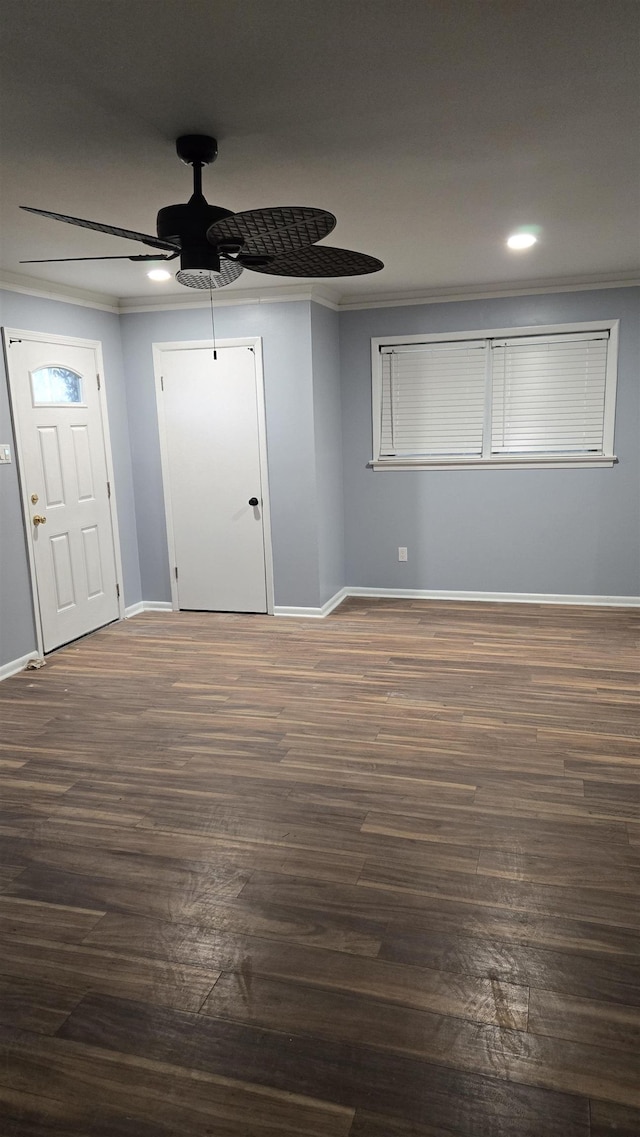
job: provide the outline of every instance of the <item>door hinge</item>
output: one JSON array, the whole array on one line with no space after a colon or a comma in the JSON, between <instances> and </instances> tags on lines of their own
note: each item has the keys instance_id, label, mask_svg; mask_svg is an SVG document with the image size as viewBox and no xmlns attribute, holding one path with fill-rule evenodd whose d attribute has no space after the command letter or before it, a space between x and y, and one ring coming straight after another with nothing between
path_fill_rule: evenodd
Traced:
<instances>
[{"instance_id":1,"label":"door hinge","mask_svg":"<svg viewBox=\"0 0 640 1137\"><path fill-rule=\"evenodd\" d=\"M109 500L111 497L111 488L110 483L111 482L107 481L107 495Z\"/></svg>"},{"instance_id":2,"label":"door hinge","mask_svg":"<svg viewBox=\"0 0 640 1137\"><path fill-rule=\"evenodd\" d=\"M178 578L178 568L176 565L174 568L175 579L177 580Z\"/></svg>"},{"instance_id":3,"label":"door hinge","mask_svg":"<svg viewBox=\"0 0 640 1137\"><path fill-rule=\"evenodd\" d=\"M98 372L96 376L97 380L97 388L99 392L101 388L101 378L99 373Z\"/></svg>"},{"instance_id":4,"label":"door hinge","mask_svg":"<svg viewBox=\"0 0 640 1137\"><path fill-rule=\"evenodd\" d=\"M119 583L116 583L116 590L117 598L120 598L120 588Z\"/></svg>"},{"instance_id":5,"label":"door hinge","mask_svg":"<svg viewBox=\"0 0 640 1137\"><path fill-rule=\"evenodd\" d=\"M160 378L161 390L164 391L164 381L162 375Z\"/></svg>"}]
</instances>

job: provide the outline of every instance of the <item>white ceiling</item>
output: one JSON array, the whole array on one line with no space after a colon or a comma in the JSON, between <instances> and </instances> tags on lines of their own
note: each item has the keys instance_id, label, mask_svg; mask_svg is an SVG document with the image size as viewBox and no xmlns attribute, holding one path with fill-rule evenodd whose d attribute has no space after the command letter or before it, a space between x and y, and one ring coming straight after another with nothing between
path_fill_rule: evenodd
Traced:
<instances>
[{"instance_id":1,"label":"white ceiling","mask_svg":"<svg viewBox=\"0 0 640 1137\"><path fill-rule=\"evenodd\" d=\"M640 264L639 66L640 3L631 0L144 0L3 0L0 108L2 270L122 298L186 292L173 281L160 286L147 281L144 266L128 262L19 266L24 258L145 252L143 246L23 213L17 207L24 204L154 233L157 208L189 198L191 173L175 156L174 139L181 133L211 133L219 139L219 160L205 171L204 192L210 202L236 211L271 205L314 205L336 213L339 225L324 243L354 248L381 258L387 267L379 274L329 282L344 300L535 281L632 278ZM515 254L504 247L507 233L526 223L540 226L540 242L531 252ZM282 287L283 279L247 272L231 289Z\"/></svg>"}]
</instances>

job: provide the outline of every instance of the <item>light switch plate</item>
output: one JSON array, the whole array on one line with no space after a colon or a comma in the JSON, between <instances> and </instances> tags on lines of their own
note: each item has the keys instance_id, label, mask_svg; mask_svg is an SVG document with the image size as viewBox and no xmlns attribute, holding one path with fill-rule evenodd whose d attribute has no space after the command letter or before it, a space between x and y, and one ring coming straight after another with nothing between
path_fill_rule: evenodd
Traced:
<instances>
[{"instance_id":1,"label":"light switch plate","mask_svg":"<svg viewBox=\"0 0 640 1137\"><path fill-rule=\"evenodd\" d=\"M9 444L0 444L0 463L11 463L11 453Z\"/></svg>"}]
</instances>

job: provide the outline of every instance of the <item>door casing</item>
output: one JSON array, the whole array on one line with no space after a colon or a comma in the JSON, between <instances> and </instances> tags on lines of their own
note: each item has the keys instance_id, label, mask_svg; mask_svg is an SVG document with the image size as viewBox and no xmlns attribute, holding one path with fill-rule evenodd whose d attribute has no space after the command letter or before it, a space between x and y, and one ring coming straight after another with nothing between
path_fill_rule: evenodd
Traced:
<instances>
[{"instance_id":1,"label":"door casing","mask_svg":"<svg viewBox=\"0 0 640 1137\"><path fill-rule=\"evenodd\" d=\"M116 574L119 585L118 610L120 620L125 617L125 607L122 564L113 463L106 396L106 384L101 341L3 327L2 333L12 412L12 419L15 442L15 453L24 523L30 576L34 606L34 619L37 649L40 656L44 656L44 645L35 560L32 543L29 537L32 507L28 495L22 449L21 426L18 416L14 409L17 405L14 388L20 379L11 363L10 342L14 340L25 340L47 344L72 346L92 349L95 355L97 372L100 376L99 399L106 466L111 489L110 505Z\"/></svg>"},{"instance_id":2,"label":"door casing","mask_svg":"<svg viewBox=\"0 0 640 1137\"><path fill-rule=\"evenodd\" d=\"M262 337L243 337L230 339L205 340L171 341L152 344L155 382L156 405L158 418L168 551L169 567L176 563L175 540L171 504L169 463L163 398L162 391L163 359L166 352L187 350L242 347L252 348L254 353L259 457L262 491L262 509L267 607L267 614L274 615L274 586L266 434L266 425L262 352ZM170 570L171 603L173 610L179 610L177 581Z\"/></svg>"}]
</instances>

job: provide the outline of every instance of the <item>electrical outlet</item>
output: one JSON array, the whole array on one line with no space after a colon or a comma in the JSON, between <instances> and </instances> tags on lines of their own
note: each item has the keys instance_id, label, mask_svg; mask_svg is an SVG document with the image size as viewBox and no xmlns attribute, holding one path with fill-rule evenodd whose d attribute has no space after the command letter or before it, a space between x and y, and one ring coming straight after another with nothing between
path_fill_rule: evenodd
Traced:
<instances>
[{"instance_id":1,"label":"electrical outlet","mask_svg":"<svg viewBox=\"0 0 640 1137\"><path fill-rule=\"evenodd\" d=\"M402 562L406 562L408 558L407 553L407 547L398 547L398 561Z\"/></svg>"}]
</instances>

